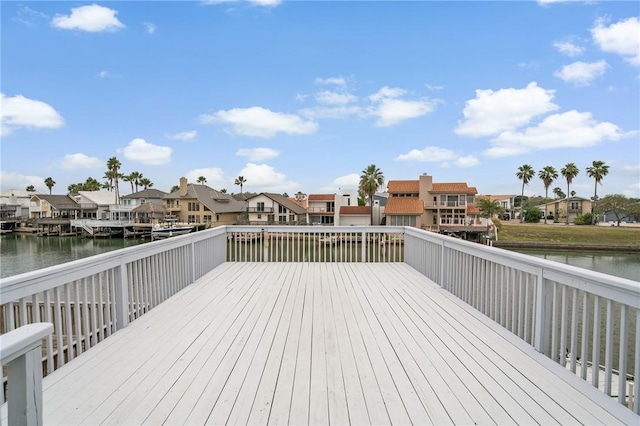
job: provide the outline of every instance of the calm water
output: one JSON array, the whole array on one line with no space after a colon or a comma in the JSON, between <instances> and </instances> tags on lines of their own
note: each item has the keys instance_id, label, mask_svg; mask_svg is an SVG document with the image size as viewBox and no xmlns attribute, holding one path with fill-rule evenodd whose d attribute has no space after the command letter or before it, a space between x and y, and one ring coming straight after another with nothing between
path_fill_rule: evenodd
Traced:
<instances>
[{"instance_id":1,"label":"calm water","mask_svg":"<svg viewBox=\"0 0 640 426\"><path fill-rule=\"evenodd\" d=\"M640 252L631 253L609 252L562 251L523 249L513 250L521 253L582 268L638 281L640 280Z\"/></svg>"},{"instance_id":2,"label":"calm water","mask_svg":"<svg viewBox=\"0 0 640 426\"><path fill-rule=\"evenodd\" d=\"M150 240L117 238L109 239L96 239L80 237L41 237L16 233L0 236L0 278L6 277L71 261L114 250L142 243Z\"/></svg>"}]
</instances>

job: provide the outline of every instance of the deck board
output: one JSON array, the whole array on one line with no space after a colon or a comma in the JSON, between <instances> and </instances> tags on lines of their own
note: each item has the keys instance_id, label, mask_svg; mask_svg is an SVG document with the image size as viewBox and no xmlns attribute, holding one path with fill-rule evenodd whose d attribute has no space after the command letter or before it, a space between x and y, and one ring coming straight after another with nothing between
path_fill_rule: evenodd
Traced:
<instances>
[{"instance_id":1,"label":"deck board","mask_svg":"<svg viewBox=\"0 0 640 426\"><path fill-rule=\"evenodd\" d=\"M559 366L546 362L529 346L449 294L405 264L347 263L226 263L44 379L45 424L412 424L500 424L565 423L620 424L606 404L595 404L587 384L558 373Z\"/></svg>"}]
</instances>

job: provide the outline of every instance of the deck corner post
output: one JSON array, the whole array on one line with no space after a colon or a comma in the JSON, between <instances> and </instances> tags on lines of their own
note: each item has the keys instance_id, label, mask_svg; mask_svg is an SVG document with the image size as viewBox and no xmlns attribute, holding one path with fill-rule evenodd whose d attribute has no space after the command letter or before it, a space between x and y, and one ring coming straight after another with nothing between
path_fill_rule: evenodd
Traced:
<instances>
[{"instance_id":1,"label":"deck corner post","mask_svg":"<svg viewBox=\"0 0 640 426\"><path fill-rule=\"evenodd\" d=\"M10 384L10 395L7 402L8 406L8 425L43 425L42 381L41 346L39 345L21 356L8 363L8 374L7 379Z\"/></svg>"},{"instance_id":2,"label":"deck corner post","mask_svg":"<svg viewBox=\"0 0 640 426\"><path fill-rule=\"evenodd\" d=\"M115 289L116 289L115 301L116 305L116 330L124 328L129 324L130 307L129 306L129 285L127 275L127 263L123 258L120 264L117 268Z\"/></svg>"},{"instance_id":3,"label":"deck corner post","mask_svg":"<svg viewBox=\"0 0 640 426\"><path fill-rule=\"evenodd\" d=\"M534 323L534 348L539 352L549 356L549 319L551 298L549 297L548 284L544 277L544 269L539 267L536 276L536 291L535 298Z\"/></svg>"},{"instance_id":4,"label":"deck corner post","mask_svg":"<svg viewBox=\"0 0 640 426\"><path fill-rule=\"evenodd\" d=\"M367 234L366 230L363 230L361 236L362 243L361 252L361 262L367 262L366 256L367 250L367 243L368 245L367 238Z\"/></svg>"}]
</instances>

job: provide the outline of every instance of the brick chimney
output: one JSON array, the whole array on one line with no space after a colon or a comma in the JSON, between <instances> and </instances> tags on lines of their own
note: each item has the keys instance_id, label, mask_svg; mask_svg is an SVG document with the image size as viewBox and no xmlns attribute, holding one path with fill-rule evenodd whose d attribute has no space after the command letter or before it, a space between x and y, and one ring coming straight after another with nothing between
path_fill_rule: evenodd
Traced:
<instances>
[{"instance_id":1,"label":"brick chimney","mask_svg":"<svg viewBox=\"0 0 640 426\"><path fill-rule=\"evenodd\" d=\"M188 191L187 190L187 180L185 177L181 177L180 180L180 184L179 195L182 197L186 196Z\"/></svg>"}]
</instances>

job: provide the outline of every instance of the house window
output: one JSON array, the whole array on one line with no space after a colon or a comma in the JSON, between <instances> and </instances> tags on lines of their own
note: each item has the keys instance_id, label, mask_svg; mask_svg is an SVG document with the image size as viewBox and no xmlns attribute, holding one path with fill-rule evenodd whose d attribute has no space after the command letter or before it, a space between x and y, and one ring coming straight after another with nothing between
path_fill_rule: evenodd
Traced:
<instances>
[{"instance_id":1,"label":"house window","mask_svg":"<svg viewBox=\"0 0 640 426\"><path fill-rule=\"evenodd\" d=\"M264 202L258 202L257 204L256 211L262 212L266 211L264 209Z\"/></svg>"},{"instance_id":2,"label":"house window","mask_svg":"<svg viewBox=\"0 0 640 426\"><path fill-rule=\"evenodd\" d=\"M467 202L468 204L473 203L474 203L474 196L472 195L468 195L467 198Z\"/></svg>"},{"instance_id":3,"label":"house window","mask_svg":"<svg viewBox=\"0 0 640 426\"><path fill-rule=\"evenodd\" d=\"M270 223L273 223L275 220L275 216L273 214L269 214L267 217L267 221Z\"/></svg>"},{"instance_id":4,"label":"house window","mask_svg":"<svg viewBox=\"0 0 640 426\"><path fill-rule=\"evenodd\" d=\"M289 217L289 221L291 222L295 222L295 215L290 215Z\"/></svg>"},{"instance_id":5,"label":"house window","mask_svg":"<svg viewBox=\"0 0 640 426\"><path fill-rule=\"evenodd\" d=\"M257 214L257 219L262 219L262 214Z\"/></svg>"},{"instance_id":6,"label":"house window","mask_svg":"<svg viewBox=\"0 0 640 426\"><path fill-rule=\"evenodd\" d=\"M415 227L416 225L416 216L410 216L400 215L396 216L394 215L389 217L392 219L390 220L391 226L411 226Z\"/></svg>"},{"instance_id":7,"label":"house window","mask_svg":"<svg viewBox=\"0 0 640 426\"><path fill-rule=\"evenodd\" d=\"M282 224L286 223L286 217L287 219L286 215L279 215L279 223Z\"/></svg>"},{"instance_id":8,"label":"house window","mask_svg":"<svg viewBox=\"0 0 640 426\"><path fill-rule=\"evenodd\" d=\"M578 210L580 207L580 203L578 202L571 202L570 204L570 208L573 210Z\"/></svg>"},{"instance_id":9,"label":"house window","mask_svg":"<svg viewBox=\"0 0 640 426\"><path fill-rule=\"evenodd\" d=\"M329 212L334 212L335 208L335 202L331 201L326 203L326 211Z\"/></svg>"},{"instance_id":10,"label":"house window","mask_svg":"<svg viewBox=\"0 0 640 426\"><path fill-rule=\"evenodd\" d=\"M188 205L188 211L198 211L200 210L198 202L189 202Z\"/></svg>"},{"instance_id":11,"label":"house window","mask_svg":"<svg viewBox=\"0 0 640 426\"><path fill-rule=\"evenodd\" d=\"M195 221L195 215L188 215L188 223L194 223Z\"/></svg>"},{"instance_id":12,"label":"house window","mask_svg":"<svg viewBox=\"0 0 640 426\"><path fill-rule=\"evenodd\" d=\"M286 213L287 211L285 207L281 205L279 205L279 213Z\"/></svg>"},{"instance_id":13,"label":"house window","mask_svg":"<svg viewBox=\"0 0 640 426\"><path fill-rule=\"evenodd\" d=\"M216 221L219 222L220 220L220 216L218 213L216 216Z\"/></svg>"},{"instance_id":14,"label":"house window","mask_svg":"<svg viewBox=\"0 0 640 426\"><path fill-rule=\"evenodd\" d=\"M212 220L212 216L210 215L204 215L204 222L206 223L210 223Z\"/></svg>"}]
</instances>

